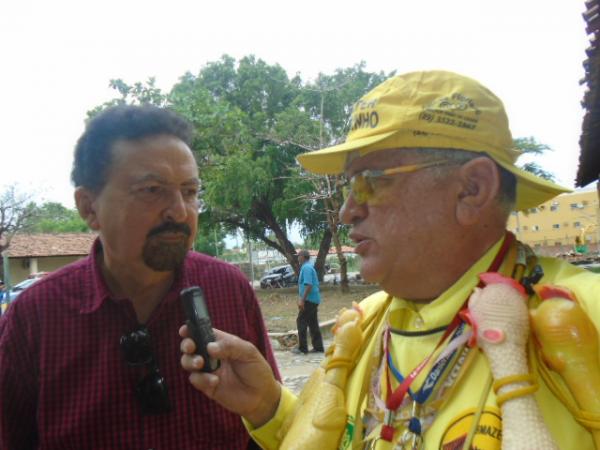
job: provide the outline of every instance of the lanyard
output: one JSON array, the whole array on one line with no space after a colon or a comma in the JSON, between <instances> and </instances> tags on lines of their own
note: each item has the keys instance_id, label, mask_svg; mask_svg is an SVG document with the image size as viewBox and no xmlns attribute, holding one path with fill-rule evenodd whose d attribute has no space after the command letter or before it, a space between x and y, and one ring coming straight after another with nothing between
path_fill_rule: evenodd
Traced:
<instances>
[{"instance_id":1,"label":"lanyard","mask_svg":"<svg viewBox=\"0 0 600 450\"><path fill-rule=\"evenodd\" d=\"M408 389L408 393L414 401L422 405L426 402L433 392L436 385L452 361L458 350L456 346L452 351L444 355L440 355L429 372L420 389L415 393ZM404 381L404 377L394 365L392 356L388 346L386 349L387 363L389 369L400 384ZM460 336L464 331L466 324L462 321L450 339L450 343ZM388 372L387 377L388 387L390 384L390 378ZM387 339L389 343L390 336L389 331L387 331Z\"/></svg>"},{"instance_id":2,"label":"lanyard","mask_svg":"<svg viewBox=\"0 0 600 450\"><path fill-rule=\"evenodd\" d=\"M436 345L432 352L411 371L396 389L392 392L390 382L387 383L386 408L383 425L380 434L381 438L389 442L393 441L394 429L393 425L396 412L402 403L412 383L419 374L424 368L441 345L459 327L462 322L459 312L465 308L469 297L466 298L462 306L455 316L443 335ZM504 240L497 254L486 272L496 272L499 268L508 250L516 237L512 233L507 232ZM483 287L483 282L479 281L478 287Z\"/></svg>"}]
</instances>

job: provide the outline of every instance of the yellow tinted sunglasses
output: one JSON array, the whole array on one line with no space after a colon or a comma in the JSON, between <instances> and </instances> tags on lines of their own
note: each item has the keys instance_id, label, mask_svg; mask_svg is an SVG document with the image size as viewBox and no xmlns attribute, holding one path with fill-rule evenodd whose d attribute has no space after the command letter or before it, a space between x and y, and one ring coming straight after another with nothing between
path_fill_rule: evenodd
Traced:
<instances>
[{"instance_id":1,"label":"yellow tinted sunglasses","mask_svg":"<svg viewBox=\"0 0 600 450\"><path fill-rule=\"evenodd\" d=\"M363 204L372 199L376 194L376 179L384 178L399 174L411 173L426 168L445 165L449 164L447 160L439 160L424 163L398 166L391 168L379 170L374 170L368 169L354 174L351 178L342 180L342 192L345 201L352 192L354 200L358 204Z\"/></svg>"}]
</instances>

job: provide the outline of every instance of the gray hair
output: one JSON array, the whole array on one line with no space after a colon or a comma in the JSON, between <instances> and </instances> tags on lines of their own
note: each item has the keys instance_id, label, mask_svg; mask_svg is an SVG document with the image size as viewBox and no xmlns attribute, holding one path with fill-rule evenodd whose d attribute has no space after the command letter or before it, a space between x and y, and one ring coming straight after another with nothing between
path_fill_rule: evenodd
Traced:
<instances>
[{"instance_id":1,"label":"gray hair","mask_svg":"<svg viewBox=\"0 0 600 450\"><path fill-rule=\"evenodd\" d=\"M476 152L459 149L418 148L414 149L406 149L406 151L417 156L424 156L428 159L443 159L457 165L461 165L479 157L484 157L494 160L486 152ZM500 190L497 197L497 200L503 212L508 216L515 206L516 202L516 176L494 161L499 171L500 177ZM441 176L447 170L447 166L441 166L431 169Z\"/></svg>"}]
</instances>

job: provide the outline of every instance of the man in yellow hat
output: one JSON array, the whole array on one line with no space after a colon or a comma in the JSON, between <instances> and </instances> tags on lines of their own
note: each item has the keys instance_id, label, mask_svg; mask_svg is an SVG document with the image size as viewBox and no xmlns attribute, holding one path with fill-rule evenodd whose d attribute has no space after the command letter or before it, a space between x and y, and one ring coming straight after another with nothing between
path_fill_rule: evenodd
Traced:
<instances>
[{"instance_id":1,"label":"man in yellow hat","mask_svg":"<svg viewBox=\"0 0 600 450\"><path fill-rule=\"evenodd\" d=\"M361 256L361 273L366 281L378 283L383 290L360 302L364 326L362 345L356 350L347 379L342 386L344 412L333 448L500 449L504 431L500 397L491 386L490 364L485 355L464 343L471 327L459 316L483 272L498 272L526 286L530 308L540 302L531 288L536 282L570 288L595 328L600 328L600 278L557 259L537 257L505 229L510 212L531 208L568 190L518 169L514 163L517 158L502 101L475 80L446 71L412 72L389 79L361 98L354 107L351 129L344 144L301 155L298 159L303 168L318 174L344 174L349 189L340 216L350 226L356 252ZM202 358L193 356L193 341L184 338L182 363L195 387L243 417L255 440L267 448L311 448L313 444L301 444L321 417L308 420L296 447L285 441L285 432L300 400L275 381L267 364L250 343L217 331L217 343L209 345L210 353L222 361L221 369L214 374L201 374ZM600 425L600 413L565 406L574 404L552 386L555 373L540 377L544 365L536 355L535 345L530 347L532 389L521 389L518 395L532 395L552 438L560 449L593 449L591 427ZM492 334L489 339L510 340L511 336ZM600 391L589 394L600 399Z\"/></svg>"}]
</instances>

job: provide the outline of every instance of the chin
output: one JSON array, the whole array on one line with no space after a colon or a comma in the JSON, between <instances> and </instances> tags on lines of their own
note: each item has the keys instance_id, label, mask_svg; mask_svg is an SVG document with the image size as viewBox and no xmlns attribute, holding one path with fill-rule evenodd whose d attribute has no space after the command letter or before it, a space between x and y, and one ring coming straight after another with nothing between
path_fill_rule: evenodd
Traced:
<instances>
[{"instance_id":1,"label":"chin","mask_svg":"<svg viewBox=\"0 0 600 450\"><path fill-rule=\"evenodd\" d=\"M361 264L360 273L363 280L369 283L375 283L379 284L384 277L384 273L381 267L377 264L369 264L369 261L363 260Z\"/></svg>"}]
</instances>

